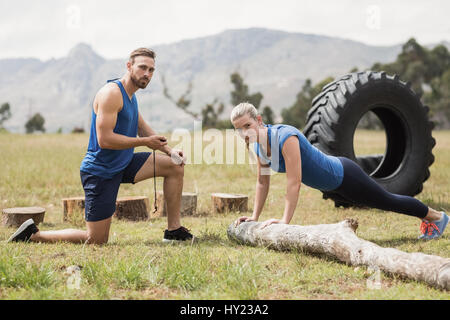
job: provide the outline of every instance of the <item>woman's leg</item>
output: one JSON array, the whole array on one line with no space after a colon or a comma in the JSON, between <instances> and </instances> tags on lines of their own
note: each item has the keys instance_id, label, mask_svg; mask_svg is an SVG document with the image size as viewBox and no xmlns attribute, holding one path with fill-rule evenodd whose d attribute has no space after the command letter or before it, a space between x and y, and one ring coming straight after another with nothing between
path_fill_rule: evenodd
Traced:
<instances>
[{"instance_id":1,"label":"woman's leg","mask_svg":"<svg viewBox=\"0 0 450 320\"><path fill-rule=\"evenodd\" d=\"M439 220L442 218L442 212L439 212L429 207L428 207L429 209L427 215L424 219L431 222Z\"/></svg>"},{"instance_id":2,"label":"woman's leg","mask_svg":"<svg viewBox=\"0 0 450 320\"><path fill-rule=\"evenodd\" d=\"M387 211L391 211L400 213L431 221L435 221L441 219L442 213L428 207L420 201L412 197L390 193L382 187L373 179L364 172L356 163L349 159L343 157L339 157L344 167L344 176L343 181L340 187L334 191L345 198L362 205Z\"/></svg>"}]
</instances>

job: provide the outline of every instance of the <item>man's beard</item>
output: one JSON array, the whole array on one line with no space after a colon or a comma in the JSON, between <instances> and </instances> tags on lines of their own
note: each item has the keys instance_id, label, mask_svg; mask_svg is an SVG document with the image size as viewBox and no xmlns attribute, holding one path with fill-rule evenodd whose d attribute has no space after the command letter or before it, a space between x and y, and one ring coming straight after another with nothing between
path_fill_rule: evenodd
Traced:
<instances>
[{"instance_id":1,"label":"man's beard","mask_svg":"<svg viewBox=\"0 0 450 320\"><path fill-rule=\"evenodd\" d=\"M146 87L149 83L149 81L148 81L144 78L139 79L137 78L132 74L130 76L131 80L135 86L141 89L147 88Z\"/></svg>"}]
</instances>

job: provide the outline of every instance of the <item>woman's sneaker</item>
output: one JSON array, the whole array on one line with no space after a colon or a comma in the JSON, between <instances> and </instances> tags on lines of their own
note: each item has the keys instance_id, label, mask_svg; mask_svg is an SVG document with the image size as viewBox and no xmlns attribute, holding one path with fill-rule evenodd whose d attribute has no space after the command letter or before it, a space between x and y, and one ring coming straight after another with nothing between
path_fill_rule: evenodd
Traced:
<instances>
[{"instance_id":1,"label":"woman's sneaker","mask_svg":"<svg viewBox=\"0 0 450 320\"><path fill-rule=\"evenodd\" d=\"M164 236L163 241L164 242L185 241L193 239L193 235L190 233L188 229L182 226L181 227L175 230L169 231L167 228L164 232Z\"/></svg>"},{"instance_id":2,"label":"woman's sneaker","mask_svg":"<svg viewBox=\"0 0 450 320\"><path fill-rule=\"evenodd\" d=\"M418 239L429 240L439 238L443 233L449 221L449 217L444 213L446 212L442 212L442 218L439 220L431 222L424 220L422 222L420 227L422 235L418 237L420 238Z\"/></svg>"},{"instance_id":3,"label":"woman's sneaker","mask_svg":"<svg viewBox=\"0 0 450 320\"><path fill-rule=\"evenodd\" d=\"M27 219L17 230L7 241L7 242L11 242L28 241L31 237L31 236L39 231L39 230L32 219Z\"/></svg>"}]
</instances>

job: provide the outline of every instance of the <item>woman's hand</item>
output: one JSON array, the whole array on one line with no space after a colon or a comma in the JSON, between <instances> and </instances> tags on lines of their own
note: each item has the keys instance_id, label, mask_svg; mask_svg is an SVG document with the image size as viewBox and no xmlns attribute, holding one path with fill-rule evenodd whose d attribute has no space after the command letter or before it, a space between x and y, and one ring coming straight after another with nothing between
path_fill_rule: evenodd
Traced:
<instances>
[{"instance_id":1,"label":"woman's hand","mask_svg":"<svg viewBox=\"0 0 450 320\"><path fill-rule=\"evenodd\" d=\"M260 228L262 229L272 224L288 224L285 221L277 219L270 219L265 221L264 221L261 226Z\"/></svg>"},{"instance_id":2,"label":"woman's hand","mask_svg":"<svg viewBox=\"0 0 450 320\"><path fill-rule=\"evenodd\" d=\"M237 227L240 223L245 222L253 221L257 221L257 219L252 217L242 216L243 217L239 217L236 221L235 219L235 227Z\"/></svg>"}]
</instances>

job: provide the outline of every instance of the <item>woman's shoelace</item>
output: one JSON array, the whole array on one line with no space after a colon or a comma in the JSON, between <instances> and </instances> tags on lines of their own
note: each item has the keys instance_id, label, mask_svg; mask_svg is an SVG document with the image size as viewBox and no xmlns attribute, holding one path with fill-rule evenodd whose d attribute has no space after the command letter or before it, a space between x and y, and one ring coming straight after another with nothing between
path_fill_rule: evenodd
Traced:
<instances>
[{"instance_id":1,"label":"woman's shoelace","mask_svg":"<svg viewBox=\"0 0 450 320\"><path fill-rule=\"evenodd\" d=\"M426 233L430 236L432 235L433 229L437 230L439 234L440 232L440 231L438 227L433 223L432 222L422 221L420 228L422 234L426 234Z\"/></svg>"}]
</instances>

